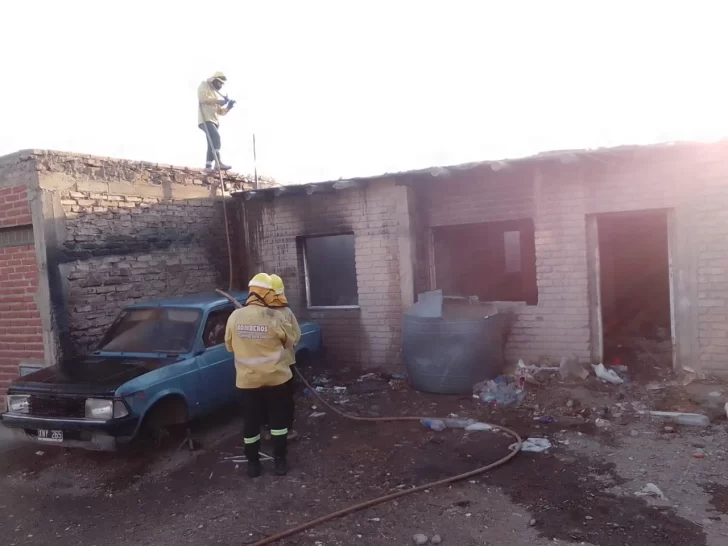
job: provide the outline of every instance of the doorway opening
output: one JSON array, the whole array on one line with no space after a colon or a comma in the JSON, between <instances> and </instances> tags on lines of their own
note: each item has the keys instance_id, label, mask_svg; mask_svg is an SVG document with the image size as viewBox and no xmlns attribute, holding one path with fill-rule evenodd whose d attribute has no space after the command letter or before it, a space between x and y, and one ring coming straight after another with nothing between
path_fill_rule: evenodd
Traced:
<instances>
[{"instance_id":1,"label":"doorway opening","mask_svg":"<svg viewBox=\"0 0 728 546\"><path fill-rule=\"evenodd\" d=\"M673 363L669 245L668 240L668 216L666 211L641 212L598 215L599 275L604 361L604 365L626 365L631 379L654 379L672 370Z\"/></svg>"}]
</instances>

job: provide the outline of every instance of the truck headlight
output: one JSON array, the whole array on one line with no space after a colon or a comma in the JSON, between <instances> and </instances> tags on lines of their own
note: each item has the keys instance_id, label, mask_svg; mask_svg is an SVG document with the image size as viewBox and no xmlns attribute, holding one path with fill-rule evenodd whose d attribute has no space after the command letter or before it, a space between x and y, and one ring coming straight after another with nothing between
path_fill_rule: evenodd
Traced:
<instances>
[{"instance_id":1,"label":"truck headlight","mask_svg":"<svg viewBox=\"0 0 728 546\"><path fill-rule=\"evenodd\" d=\"M24 414L29 414L29 395L6 395L7 408L9 413Z\"/></svg>"},{"instance_id":2,"label":"truck headlight","mask_svg":"<svg viewBox=\"0 0 728 546\"><path fill-rule=\"evenodd\" d=\"M85 407L85 417L89 419L95 419L108 420L114 418L126 417L129 413L124 403L119 400L113 401L115 400L97 399L90 398L86 400Z\"/></svg>"}]
</instances>

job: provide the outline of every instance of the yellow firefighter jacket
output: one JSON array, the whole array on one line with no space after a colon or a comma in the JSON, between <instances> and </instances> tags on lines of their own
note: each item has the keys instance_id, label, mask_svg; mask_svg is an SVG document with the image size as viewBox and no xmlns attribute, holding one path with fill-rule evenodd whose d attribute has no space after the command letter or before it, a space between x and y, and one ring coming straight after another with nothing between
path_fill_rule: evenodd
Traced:
<instances>
[{"instance_id":1,"label":"yellow firefighter jacket","mask_svg":"<svg viewBox=\"0 0 728 546\"><path fill-rule=\"evenodd\" d=\"M283 359L286 364L291 365L295 364L295 346L299 343L301 336L301 329L293 311L285 305L280 307L277 306L273 308L280 312L284 320L290 327L293 334L293 345L289 348L284 348L284 354ZM279 303L277 300L274 306Z\"/></svg>"},{"instance_id":2,"label":"yellow firefighter jacket","mask_svg":"<svg viewBox=\"0 0 728 546\"><path fill-rule=\"evenodd\" d=\"M199 104L198 109L198 126L209 121L219 126L219 116L227 114L228 110L227 108L219 105L217 102L223 98L221 94L216 91L213 87L210 79L202 82L199 86L197 91Z\"/></svg>"},{"instance_id":3,"label":"yellow firefighter jacket","mask_svg":"<svg viewBox=\"0 0 728 546\"><path fill-rule=\"evenodd\" d=\"M293 348L294 342L294 333L291 325L286 322L280 311L266 307L253 301L243 308L235 310L228 319L225 336L225 341L228 351L233 352L236 371L236 387L244 389L282 385L293 377L289 366L284 359L284 349Z\"/></svg>"}]
</instances>

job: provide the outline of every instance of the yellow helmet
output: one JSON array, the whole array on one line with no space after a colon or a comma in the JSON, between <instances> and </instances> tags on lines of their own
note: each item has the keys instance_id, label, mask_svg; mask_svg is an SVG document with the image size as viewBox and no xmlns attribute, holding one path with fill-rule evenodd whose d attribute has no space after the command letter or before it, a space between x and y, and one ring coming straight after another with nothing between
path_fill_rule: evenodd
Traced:
<instances>
[{"instance_id":1,"label":"yellow helmet","mask_svg":"<svg viewBox=\"0 0 728 546\"><path fill-rule=\"evenodd\" d=\"M283 281L277 274L270 275L272 288L278 296L279 295L284 294L285 288Z\"/></svg>"},{"instance_id":2,"label":"yellow helmet","mask_svg":"<svg viewBox=\"0 0 728 546\"><path fill-rule=\"evenodd\" d=\"M249 281L248 288L260 288L268 290L273 290L271 278L268 274L264 273L258 273Z\"/></svg>"},{"instance_id":3,"label":"yellow helmet","mask_svg":"<svg viewBox=\"0 0 728 546\"><path fill-rule=\"evenodd\" d=\"M227 81L227 77L224 72L215 72L210 79L210 81L216 80L220 80L221 82L225 82Z\"/></svg>"}]
</instances>

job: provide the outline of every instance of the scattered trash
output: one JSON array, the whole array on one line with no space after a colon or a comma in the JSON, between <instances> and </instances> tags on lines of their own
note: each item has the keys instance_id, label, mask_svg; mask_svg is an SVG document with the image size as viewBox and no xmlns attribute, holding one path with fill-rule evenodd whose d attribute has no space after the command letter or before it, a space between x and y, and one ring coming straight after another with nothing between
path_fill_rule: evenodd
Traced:
<instances>
[{"instance_id":1,"label":"scattered trash","mask_svg":"<svg viewBox=\"0 0 728 546\"><path fill-rule=\"evenodd\" d=\"M630 435L633 437L637 437L640 434L638 430L633 429L630 431Z\"/></svg>"},{"instance_id":2,"label":"scattered trash","mask_svg":"<svg viewBox=\"0 0 728 546\"><path fill-rule=\"evenodd\" d=\"M485 423L479 422L475 422L465 427L465 430L469 432L476 431L489 431L494 430L492 426Z\"/></svg>"},{"instance_id":3,"label":"scattered trash","mask_svg":"<svg viewBox=\"0 0 728 546\"><path fill-rule=\"evenodd\" d=\"M427 544L428 540L428 537L423 534L420 533L413 535L412 539L413 539L414 544L421 545Z\"/></svg>"},{"instance_id":4,"label":"scattered trash","mask_svg":"<svg viewBox=\"0 0 728 546\"><path fill-rule=\"evenodd\" d=\"M536 526L537 522L537 520L535 519L531 519L529 522L529 526L532 527Z\"/></svg>"},{"instance_id":5,"label":"scattered trash","mask_svg":"<svg viewBox=\"0 0 728 546\"><path fill-rule=\"evenodd\" d=\"M667 499L663 493L655 484L651 483L647 483L645 487L640 491L635 493L636 496L645 497L645 496L656 497L666 501Z\"/></svg>"},{"instance_id":6,"label":"scattered trash","mask_svg":"<svg viewBox=\"0 0 728 546\"><path fill-rule=\"evenodd\" d=\"M390 375L390 379L393 380L398 381L402 381L406 379L404 375L403 374L395 373Z\"/></svg>"},{"instance_id":7,"label":"scattered trash","mask_svg":"<svg viewBox=\"0 0 728 546\"><path fill-rule=\"evenodd\" d=\"M521 447L521 451L539 453L547 450L553 446L548 439L544 438L529 438L524 440ZM509 446L509 450L514 450L517 445L515 443Z\"/></svg>"},{"instance_id":8,"label":"scattered trash","mask_svg":"<svg viewBox=\"0 0 728 546\"><path fill-rule=\"evenodd\" d=\"M37 451L34 453L38 456L42 456L44 455L44 451L39 451L41 450Z\"/></svg>"},{"instance_id":9,"label":"scattered trash","mask_svg":"<svg viewBox=\"0 0 728 546\"><path fill-rule=\"evenodd\" d=\"M327 414L324 412L315 412L317 411L313 412L309 415L309 418L317 418L325 416Z\"/></svg>"},{"instance_id":10,"label":"scattered trash","mask_svg":"<svg viewBox=\"0 0 728 546\"><path fill-rule=\"evenodd\" d=\"M649 391L656 391L664 389L666 386L655 382L651 382L646 385L646 389Z\"/></svg>"},{"instance_id":11,"label":"scattered trash","mask_svg":"<svg viewBox=\"0 0 728 546\"><path fill-rule=\"evenodd\" d=\"M442 539L440 535L435 535L430 539L430 543L433 544L440 544L442 543Z\"/></svg>"},{"instance_id":12,"label":"scattered trash","mask_svg":"<svg viewBox=\"0 0 728 546\"><path fill-rule=\"evenodd\" d=\"M316 391L321 394L334 394L339 395L347 393L347 387L341 386L327 387L317 386Z\"/></svg>"},{"instance_id":13,"label":"scattered trash","mask_svg":"<svg viewBox=\"0 0 728 546\"><path fill-rule=\"evenodd\" d=\"M614 371L610 369L606 369L601 362L600 364L596 366L592 365L596 375L599 379L612 384L621 384L625 381Z\"/></svg>"},{"instance_id":14,"label":"scattered trash","mask_svg":"<svg viewBox=\"0 0 728 546\"><path fill-rule=\"evenodd\" d=\"M580 364L578 358L572 355L572 357L562 357L559 368L559 374L563 380L573 377L584 380L589 376L589 372Z\"/></svg>"},{"instance_id":15,"label":"scattered trash","mask_svg":"<svg viewBox=\"0 0 728 546\"><path fill-rule=\"evenodd\" d=\"M678 424L692 426L707 427L711 423L707 415L692 413L658 411L648 411L647 414L651 417L661 419L669 420Z\"/></svg>"},{"instance_id":16,"label":"scattered trash","mask_svg":"<svg viewBox=\"0 0 728 546\"><path fill-rule=\"evenodd\" d=\"M476 422L474 419L465 419L453 418L449 418L442 421L447 428L460 429L465 429Z\"/></svg>"},{"instance_id":17,"label":"scattered trash","mask_svg":"<svg viewBox=\"0 0 728 546\"><path fill-rule=\"evenodd\" d=\"M728 401L725 405L726 418L727 416L728 418Z\"/></svg>"},{"instance_id":18,"label":"scattered trash","mask_svg":"<svg viewBox=\"0 0 728 546\"><path fill-rule=\"evenodd\" d=\"M489 380L477 383L473 388L474 393L473 397L490 404L497 405L508 405L519 404L525 399L525 391L514 381L510 381L506 376L500 376L493 380Z\"/></svg>"},{"instance_id":19,"label":"scattered trash","mask_svg":"<svg viewBox=\"0 0 728 546\"><path fill-rule=\"evenodd\" d=\"M423 425L435 431L443 431L446 427L445 423L441 420L437 419L422 419L421 422Z\"/></svg>"},{"instance_id":20,"label":"scattered trash","mask_svg":"<svg viewBox=\"0 0 728 546\"><path fill-rule=\"evenodd\" d=\"M691 383L698 380L702 380L706 378L705 373L700 373L696 371L692 368L688 366L683 365L684 374L681 381L683 386L686 386Z\"/></svg>"},{"instance_id":21,"label":"scattered trash","mask_svg":"<svg viewBox=\"0 0 728 546\"><path fill-rule=\"evenodd\" d=\"M597 418L595 421L595 425L600 428L608 428L611 424L609 420L601 418Z\"/></svg>"},{"instance_id":22,"label":"scattered trash","mask_svg":"<svg viewBox=\"0 0 728 546\"><path fill-rule=\"evenodd\" d=\"M674 427L670 426L664 426L663 429L663 431L667 433L671 433L675 432L675 431Z\"/></svg>"},{"instance_id":23,"label":"scattered trash","mask_svg":"<svg viewBox=\"0 0 728 546\"><path fill-rule=\"evenodd\" d=\"M574 401L570 399L566 403L566 407L569 408L573 408L574 404Z\"/></svg>"},{"instance_id":24,"label":"scattered trash","mask_svg":"<svg viewBox=\"0 0 728 546\"><path fill-rule=\"evenodd\" d=\"M709 393L708 396L714 398L719 398L724 394L720 391L713 391Z\"/></svg>"},{"instance_id":25,"label":"scattered trash","mask_svg":"<svg viewBox=\"0 0 728 546\"><path fill-rule=\"evenodd\" d=\"M695 452L691 455L695 458L701 459L705 458L705 453L699 450Z\"/></svg>"},{"instance_id":26,"label":"scattered trash","mask_svg":"<svg viewBox=\"0 0 728 546\"><path fill-rule=\"evenodd\" d=\"M550 416L540 416L540 417L533 418L538 422L544 424L550 424L555 422L555 421L554 417Z\"/></svg>"}]
</instances>

